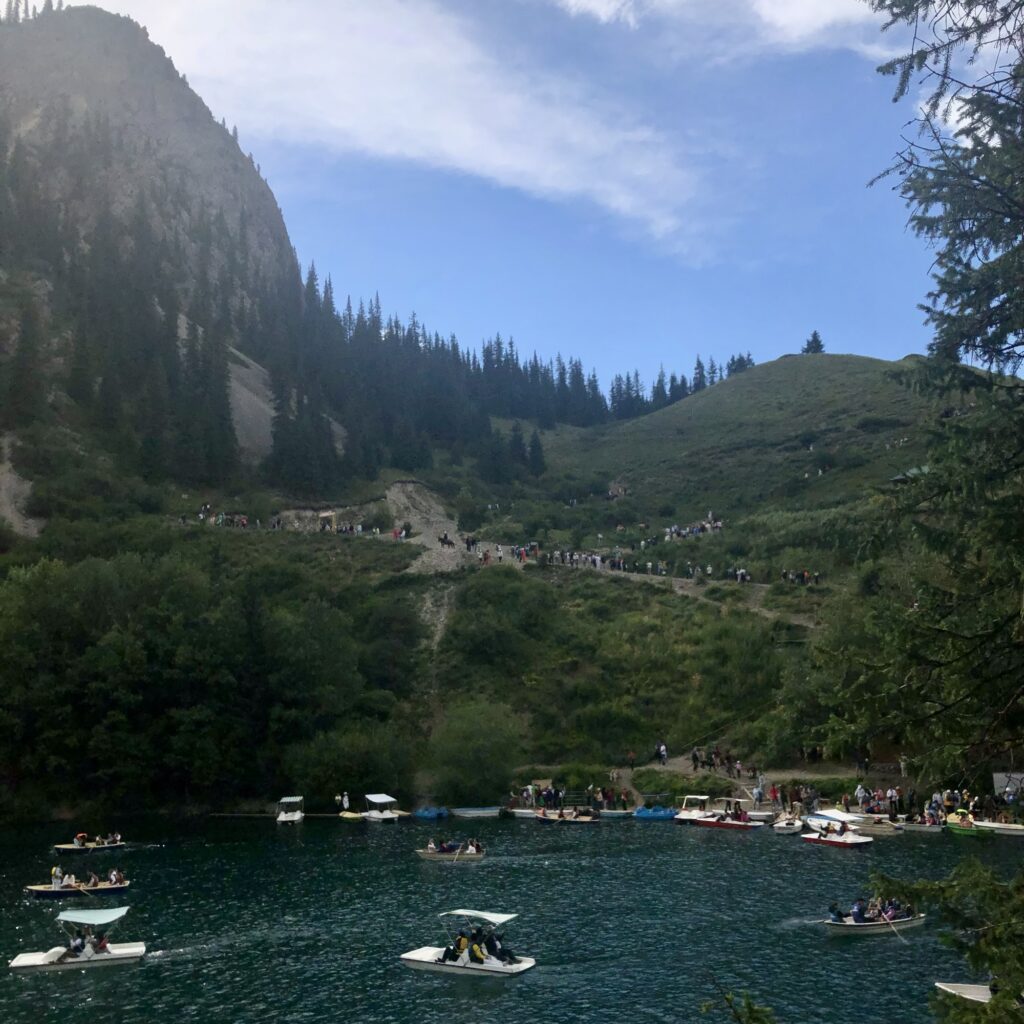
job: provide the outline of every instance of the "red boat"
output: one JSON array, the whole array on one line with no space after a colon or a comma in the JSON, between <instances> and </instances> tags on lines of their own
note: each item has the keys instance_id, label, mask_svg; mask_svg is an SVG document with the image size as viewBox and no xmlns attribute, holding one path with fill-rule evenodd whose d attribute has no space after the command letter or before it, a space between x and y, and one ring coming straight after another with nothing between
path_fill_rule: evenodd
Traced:
<instances>
[{"instance_id":1,"label":"red boat","mask_svg":"<svg viewBox=\"0 0 1024 1024\"><path fill-rule=\"evenodd\" d=\"M693 820L692 824L700 827L729 829L738 830L750 830L764 827L764 822L758 821L742 821L720 816L699 818Z\"/></svg>"}]
</instances>

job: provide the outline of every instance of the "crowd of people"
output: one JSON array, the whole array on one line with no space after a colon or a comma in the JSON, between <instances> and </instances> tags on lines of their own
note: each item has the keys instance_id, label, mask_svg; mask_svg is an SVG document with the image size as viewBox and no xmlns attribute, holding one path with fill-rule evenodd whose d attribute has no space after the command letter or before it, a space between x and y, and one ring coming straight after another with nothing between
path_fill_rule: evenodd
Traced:
<instances>
[{"instance_id":1,"label":"crowd of people","mask_svg":"<svg viewBox=\"0 0 1024 1024\"><path fill-rule=\"evenodd\" d=\"M64 873L60 865L56 865L51 870L51 887L56 890L67 889L97 888L104 884L95 872L90 871L86 881L79 881L73 873ZM112 886L126 884L124 874L117 868L112 868L107 875L105 883Z\"/></svg>"},{"instance_id":2,"label":"crowd of people","mask_svg":"<svg viewBox=\"0 0 1024 1024\"><path fill-rule=\"evenodd\" d=\"M521 962L504 943L504 936L496 932L493 925L478 925L472 928L460 928L452 944L446 946L437 963L467 961L483 965L489 958L508 964L517 964Z\"/></svg>"}]
</instances>

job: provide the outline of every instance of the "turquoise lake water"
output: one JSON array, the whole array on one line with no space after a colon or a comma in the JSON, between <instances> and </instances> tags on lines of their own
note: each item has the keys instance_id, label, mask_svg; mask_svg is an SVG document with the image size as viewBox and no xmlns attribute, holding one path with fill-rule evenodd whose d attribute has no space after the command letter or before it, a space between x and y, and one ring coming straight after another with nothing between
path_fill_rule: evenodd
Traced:
<instances>
[{"instance_id":1,"label":"turquoise lake water","mask_svg":"<svg viewBox=\"0 0 1024 1024\"><path fill-rule=\"evenodd\" d=\"M297 827L279 827L271 820L219 819L178 827L163 821L116 823L130 845L124 853L62 859L65 868L118 864L133 882L129 914L114 939L147 942L150 953L142 965L25 976L0 973L0 1021L12 1024L88 1019L92 1022L351 1022L518 1024L716 1020L698 1013L715 984L752 992L789 1024L929 1021L928 1000L934 979L972 980L931 925L901 936L832 938L813 925L833 898L846 902L865 891L869 870L938 878L971 852L1009 872L1019 864L1024 844L1013 838L972 845L947 835L879 838L866 850L816 849L791 836L723 832L667 823L609 822L594 826L542 826L530 821L492 821L438 829L410 822L392 826L309 820ZM520 913L506 935L515 951L538 958L539 967L516 979L454 978L411 971L398 963L401 952L440 941L437 912L458 907ZM48 846L70 837L60 826L0 829L0 957L6 964L15 954L56 945L55 903L27 899L20 887L47 879L54 857ZM423 864L412 852L430 836L474 834L486 844L489 857L480 865Z\"/></svg>"}]
</instances>

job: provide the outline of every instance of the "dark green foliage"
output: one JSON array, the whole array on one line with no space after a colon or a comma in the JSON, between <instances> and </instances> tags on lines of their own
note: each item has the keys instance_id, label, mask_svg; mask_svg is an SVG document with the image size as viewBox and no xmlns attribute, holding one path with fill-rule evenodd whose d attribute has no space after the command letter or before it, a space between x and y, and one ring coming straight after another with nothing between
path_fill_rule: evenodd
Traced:
<instances>
[{"instance_id":1,"label":"dark green foliage","mask_svg":"<svg viewBox=\"0 0 1024 1024\"><path fill-rule=\"evenodd\" d=\"M528 465L531 476L540 477L546 471L546 462L544 456L542 443L538 432L534 430L531 435L528 454Z\"/></svg>"},{"instance_id":2,"label":"dark green foliage","mask_svg":"<svg viewBox=\"0 0 1024 1024\"><path fill-rule=\"evenodd\" d=\"M3 422L8 428L31 424L44 414L46 401L46 382L44 370L43 333L38 310L35 303L30 301L24 306L13 354L6 370L6 384L2 414Z\"/></svg>"},{"instance_id":3,"label":"dark green foliage","mask_svg":"<svg viewBox=\"0 0 1024 1024\"><path fill-rule=\"evenodd\" d=\"M818 331L814 330L801 349L801 354L819 354L825 351L824 343Z\"/></svg>"},{"instance_id":4,"label":"dark green foliage","mask_svg":"<svg viewBox=\"0 0 1024 1024\"><path fill-rule=\"evenodd\" d=\"M439 800L456 805L472 805L491 804L505 793L522 750L523 726L510 706L482 698L468 699L447 708L443 722L435 729L430 742L430 762L436 777L435 790Z\"/></svg>"}]
</instances>

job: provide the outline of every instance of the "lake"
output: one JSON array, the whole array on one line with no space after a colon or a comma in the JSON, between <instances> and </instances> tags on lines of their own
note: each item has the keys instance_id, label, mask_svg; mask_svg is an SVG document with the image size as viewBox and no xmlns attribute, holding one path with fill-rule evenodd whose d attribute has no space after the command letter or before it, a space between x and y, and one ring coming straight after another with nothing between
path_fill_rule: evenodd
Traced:
<instances>
[{"instance_id":1,"label":"lake","mask_svg":"<svg viewBox=\"0 0 1024 1024\"><path fill-rule=\"evenodd\" d=\"M372 1022L508 1024L700 1020L699 1005L714 994L714 984L749 990L791 1024L932 1020L927 1004L934 980L972 980L931 924L907 934L857 938L829 937L811 923L834 898L845 904L865 891L869 870L937 879L970 853L1011 871L1023 850L1016 838L973 844L947 835L880 838L865 850L816 848L766 829L748 835L666 823L608 822L595 826L542 826L530 821L451 822L444 828L406 822L393 826L314 819L294 827L276 826L272 819L214 819L182 825L150 819L115 823L130 844L124 853L62 858L81 877L87 864L109 868L115 861L132 881L131 909L114 940L146 942L151 953L140 966L21 976L0 973L0 1020L12 1024L88 1019L123 1022ZM520 913L506 935L513 950L538 958L539 967L516 979L453 978L408 970L397 961L401 952L441 940L437 912L458 907ZM54 825L0 829L0 958L56 945L56 904L24 897L22 885L47 881L55 856L48 846L68 840L73 829ZM484 864L425 864L411 852L430 837L478 835L489 851ZM93 904L87 896L60 906Z\"/></svg>"}]
</instances>

